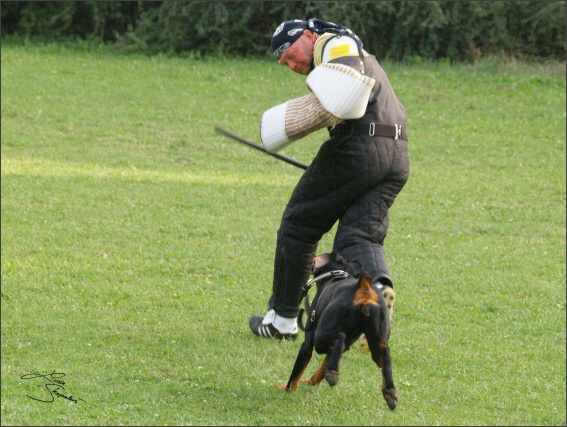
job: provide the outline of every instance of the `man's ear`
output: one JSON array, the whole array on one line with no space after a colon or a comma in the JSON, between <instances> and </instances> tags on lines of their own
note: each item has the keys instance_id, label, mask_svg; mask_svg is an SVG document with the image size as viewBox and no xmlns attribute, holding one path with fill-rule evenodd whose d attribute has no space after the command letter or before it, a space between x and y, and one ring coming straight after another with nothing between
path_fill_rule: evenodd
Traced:
<instances>
[{"instance_id":1,"label":"man's ear","mask_svg":"<svg viewBox=\"0 0 567 427\"><path fill-rule=\"evenodd\" d=\"M312 45L314 45L318 37L319 37L317 33L309 31L310 30L304 30L302 37L306 37L307 41Z\"/></svg>"}]
</instances>

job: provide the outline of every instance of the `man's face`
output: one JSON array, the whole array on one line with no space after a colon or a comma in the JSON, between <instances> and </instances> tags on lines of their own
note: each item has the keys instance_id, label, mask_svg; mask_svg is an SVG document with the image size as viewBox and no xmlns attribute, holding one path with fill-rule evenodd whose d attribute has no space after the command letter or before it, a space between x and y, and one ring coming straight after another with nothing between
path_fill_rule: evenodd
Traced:
<instances>
[{"instance_id":1,"label":"man's face","mask_svg":"<svg viewBox=\"0 0 567 427\"><path fill-rule=\"evenodd\" d=\"M289 67L293 71L299 74L306 75L310 73L313 60L313 48L318 35L310 31L305 30L300 38L295 41L284 53L280 58L278 62Z\"/></svg>"}]
</instances>

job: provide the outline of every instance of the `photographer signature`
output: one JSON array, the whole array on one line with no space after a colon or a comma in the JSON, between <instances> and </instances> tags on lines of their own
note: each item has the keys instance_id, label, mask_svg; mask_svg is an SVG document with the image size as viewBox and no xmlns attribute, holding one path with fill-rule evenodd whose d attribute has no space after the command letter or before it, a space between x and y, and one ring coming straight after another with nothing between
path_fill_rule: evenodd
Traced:
<instances>
[{"instance_id":1,"label":"photographer signature","mask_svg":"<svg viewBox=\"0 0 567 427\"><path fill-rule=\"evenodd\" d=\"M77 404L79 400L86 403L86 401L80 398L75 398L71 395L67 396L58 390L65 390L65 382L61 378L65 377L65 373L59 373L54 370L51 374L47 374L33 373L24 375L20 378L23 380L29 380L39 378L43 378L46 382L44 386L49 396L48 398L46 393L45 397L51 400L41 399L27 395L26 396L34 400L41 402L50 403L54 402L56 397L61 397Z\"/></svg>"}]
</instances>

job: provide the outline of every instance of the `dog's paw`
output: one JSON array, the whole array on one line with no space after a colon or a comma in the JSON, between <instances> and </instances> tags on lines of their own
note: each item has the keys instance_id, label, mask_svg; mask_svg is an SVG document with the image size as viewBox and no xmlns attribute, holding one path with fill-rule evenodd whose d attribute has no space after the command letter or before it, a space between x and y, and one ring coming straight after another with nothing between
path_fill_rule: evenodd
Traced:
<instances>
[{"instance_id":1,"label":"dog's paw","mask_svg":"<svg viewBox=\"0 0 567 427\"><path fill-rule=\"evenodd\" d=\"M285 383L279 383L277 387L281 390L285 390L286 392L291 393L295 392L297 390L298 382L300 381L295 381L297 382Z\"/></svg>"},{"instance_id":2,"label":"dog's paw","mask_svg":"<svg viewBox=\"0 0 567 427\"><path fill-rule=\"evenodd\" d=\"M387 404L392 411L396 408L398 399L395 388L391 388L389 389L384 389L382 390L384 398L385 399Z\"/></svg>"},{"instance_id":3,"label":"dog's paw","mask_svg":"<svg viewBox=\"0 0 567 427\"><path fill-rule=\"evenodd\" d=\"M367 340L365 334L362 334L359 339L358 346L359 351L364 354L368 354L371 352L370 351Z\"/></svg>"},{"instance_id":4,"label":"dog's paw","mask_svg":"<svg viewBox=\"0 0 567 427\"><path fill-rule=\"evenodd\" d=\"M325 378L327 382L328 382L330 386L334 386L338 383L339 377L338 372L333 370L329 370L331 371L327 371Z\"/></svg>"},{"instance_id":5,"label":"dog's paw","mask_svg":"<svg viewBox=\"0 0 567 427\"><path fill-rule=\"evenodd\" d=\"M384 287L383 291L382 292L384 298L387 306L390 319L390 321L392 320L393 310L394 305L396 296L395 291L390 287Z\"/></svg>"},{"instance_id":6,"label":"dog's paw","mask_svg":"<svg viewBox=\"0 0 567 427\"><path fill-rule=\"evenodd\" d=\"M300 382L311 386L319 386L323 378L321 378L318 380L315 379L315 375L312 377L307 377L300 380Z\"/></svg>"}]
</instances>

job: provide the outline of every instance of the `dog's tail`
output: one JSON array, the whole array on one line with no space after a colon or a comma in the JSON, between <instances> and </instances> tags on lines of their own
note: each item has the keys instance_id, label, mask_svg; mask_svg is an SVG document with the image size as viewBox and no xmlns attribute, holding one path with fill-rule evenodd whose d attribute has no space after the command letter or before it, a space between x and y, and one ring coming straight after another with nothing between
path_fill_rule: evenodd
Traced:
<instances>
[{"instance_id":1,"label":"dog's tail","mask_svg":"<svg viewBox=\"0 0 567 427\"><path fill-rule=\"evenodd\" d=\"M366 306L370 304L373 305L379 305L379 297L377 292L372 286L371 280L368 274L363 273L359 280L359 286L353 301L355 305L359 305Z\"/></svg>"}]
</instances>

